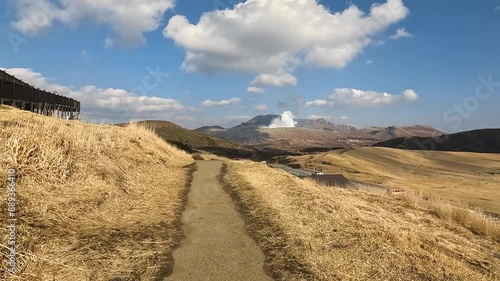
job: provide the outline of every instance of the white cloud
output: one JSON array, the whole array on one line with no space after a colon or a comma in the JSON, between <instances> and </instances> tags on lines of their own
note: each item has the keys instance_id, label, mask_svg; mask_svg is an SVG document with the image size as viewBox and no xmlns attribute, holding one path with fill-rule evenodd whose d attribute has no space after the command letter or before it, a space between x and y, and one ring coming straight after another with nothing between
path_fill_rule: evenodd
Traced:
<instances>
[{"instance_id":1,"label":"white cloud","mask_svg":"<svg viewBox=\"0 0 500 281\"><path fill-rule=\"evenodd\" d=\"M344 121L349 119L350 118L346 116L342 116L333 118L330 116L321 115L311 114L313 115L309 115L307 118L311 120L322 119L329 120L329 121L333 119L335 121Z\"/></svg>"},{"instance_id":2,"label":"white cloud","mask_svg":"<svg viewBox=\"0 0 500 281\"><path fill-rule=\"evenodd\" d=\"M398 28L395 34L391 36L391 39L396 40L402 38L412 38L415 36L405 30L405 28Z\"/></svg>"},{"instance_id":3,"label":"white cloud","mask_svg":"<svg viewBox=\"0 0 500 281\"><path fill-rule=\"evenodd\" d=\"M138 118L167 113L174 114L180 112L190 110L178 101L173 99L147 96L135 96L134 94L122 89L109 88L105 89L90 85L76 88L60 85L52 82L40 73L35 72L31 69L23 68L13 68L5 70L10 74L35 87L60 94L77 100L81 102L82 110L82 114L84 118L109 122L121 122L130 120L132 118Z\"/></svg>"},{"instance_id":4,"label":"white cloud","mask_svg":"<svg viewBox=\"0 0 500 281\"><path fill-rule=\"evenodd\" d=\"M280 74L261 74L256 77L251 83L251 86L255 87L272 86L278 87L289 86L296 86L297 82L297 78L292 75L288 73L284 73Z\"/></svg>"},{"instance_id":5,"label":"white cloud","mask_svg":"<svg viewBox=\"0 0 500 281\"><path fill-rule=\"evenodd\" d=\"M316 100L312 101L309 101L305 103L306 108L307 107L312 106L333 106L334 104L334 102L325 100Z\"/></svg>"},{"instance_id":6,"label":"white cloud","mask_svg":"<svg viewBox=\"0 0 500 281\"><path fill-rule=\"evenodd\" d=\"M495 7L495 11L499 11L500 10L500 6L496 6L498 7Z\"/></svg>"},{"instance_id":7,"label":"white cloud","mask_svg":"<svg viewBox=\"0 0 500 281\"><path fill-rule=\"evenodd\" d=\"M413 102L418 99L418 95L412 90L406 90L400 95L395 95L387 93L378 92L372 91L366 91L354 89L344 88L338 88L333 90L333 94L329 96L328 100L339 104L361 106L366 106L387 105L399 103L404 102Z\"/></svg>"},{"instance_id":8,"label":"white cloud","mask_svg":"<svg viewBox=\"0 0 500 281\"><path fill-rule=\"evenodd\" d=\"M185 71L209 73L220 72L249 72L262 75L272 73L291 73L300 66L343 68L370 44L374 36L393 24L405 18L410 13L401 0L389 0L385 3L372 5L368 15L352 4L343 11L333 13L315 0L248 0L229 9L220 10L204 13L196 24L190 23L186 16L178 15L172 17L163 32L164 36L171 39L187 52L182 67ZM286 82L266 83L275 86L297 84L286 78Z\"/></svg>"},{"instance_id":9,"label":"white cloud","mask_svg":"<svg viewBox=\"0 0 500 281\"><path fill-rule=\"evenodd\" d=\"M297 122L293 119L296 119L291 111L285 111L281 116L275 119L274 118L268 128L288 128L295 127L295 126Z\"/></svg>"},{"instance_id":10,"label":"white cloud","mask_svg":"<svg viewBox=\"0 0 500 281\"><path fill-rule=\"evenodd\" d=\"M332 117L328 116L325 116L313 114L311 115L310 116L309 114L308 119L314 120L319 119L323 119L328 120Z\"/></svg>"},{"instance_id":11,"label":"white cloud","mask_svg":"<svg viewBox=\"0 0 500 281\"><path fill-rule=\"evenodd\" d=\"M116 45L124 47L135 47L145 43L144 33L156 30L159 26L165 12L169 9L174 7L174 0L61 0L57 1L51 0L20 0L18 1L12 1L17 15L16 19L12 24L15 29L27 36L37 36L47 32L55 23L59 23L71 26L75 26L81 23L91 22L98 25L103 25L109 27L111 31L111 35L105 39L105 46L110 47Z\"/></svg>"},{"instance_id":12,"label":"white cloud","mask_svg":"<svg viewBox=\"0 0 500 281\"><path fill-rule=\"evenodd\" d=\"M267 105L263 104L259 104L261 105L257 105L255 108L256 110L261 111L268 111L268 109Z\"/></svg>"},{"instance_id":13,"label":"white cloud","mask_svg":"<svg viewBox=\"0 0 500 281\"><path fill-rule=\"evenodd\" d=\"M369 65L373 63L373 61L371 60L367 60L366 63L367 64Z\"/></svg>"},{"instance_id":14,"label":"white cloud","mask_svg":"<svg viewBox=\"0 0 500 281\"><path fill-rule=\"evenodd\" d=\"M349 117L345 116L336 117L332 118L331 116L319 115L313 114L308 116L308 119L313 120L320 119L324 119L330 121L332 120L337 121L344 121L349 119Z\"/></svg>"},{"instance_id":15,"label":"white cloud","mask_svg":"<svg viewBox=\"0 0 500 281\"><path fill-rule=\"evenodd\" d=\"M229 106L237 104L241 101L240 100L239 98L232 98L228 100L225 100L217 101L207 100L203 101L202 105L206 107L221 106Z\"/></svg>"},{"instance_id":16,"label":"white cloud","mask_svg":"<svg viewBox=\"0 0 500 281\"><path fill-rule=\"evenodd\" d=\"M254 93L263 93L266 91L263 88L250 86L250 87L247 88L247 92Z\"/></svg>"},{"instance_id":17,"label":"white cloud","mask_svg":"<svg viewBox=\"0 0 500 281\"><path fill-rule=\"evenodd\" d=\"M417 94L414 90L408 89L410 90L405 90L403 93L403 99L404 99L408 101L414 101L418 100L419 96Z\"/></svg>"}]
</instances>

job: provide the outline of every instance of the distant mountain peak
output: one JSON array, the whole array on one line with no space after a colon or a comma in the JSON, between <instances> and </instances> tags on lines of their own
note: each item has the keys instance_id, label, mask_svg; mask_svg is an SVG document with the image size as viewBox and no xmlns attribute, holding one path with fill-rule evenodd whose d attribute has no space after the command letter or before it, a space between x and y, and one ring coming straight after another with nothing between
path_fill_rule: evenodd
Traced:
<instances>
[{"instance_id":1,"label":"distant mountain peak","mask_svg":"<svg viewBox=\"0 0 500 281\"><path fill-rule=\"evenodd\" d=\"M323 118L317 118L315 119L299 119L298 118L296 127L302 128L317 129L334 131L339 132L350 132L356 130L358 130L354 127L349 125L343 124L334 123L327 120Z\"/></svg>"},{"instance_id":2,"label":"distant mountain peak","mask_svg":"<svg viewBox=\"0 0 500 281\"><path fill-rule=\"evenodd\" d=\"M264 127L266 127L270 125L273 120L280 117L279 115L272 114L269 114L265 115L258 115L246 122L241 123L239 126Z\"/></svg>"}]
</instances>

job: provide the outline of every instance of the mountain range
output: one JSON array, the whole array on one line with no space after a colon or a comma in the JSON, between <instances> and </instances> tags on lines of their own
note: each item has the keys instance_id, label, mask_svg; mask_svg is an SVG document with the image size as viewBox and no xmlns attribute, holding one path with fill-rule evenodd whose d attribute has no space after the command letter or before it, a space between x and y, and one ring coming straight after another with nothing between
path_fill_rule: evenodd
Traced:
<instances>
[{"instance_id":1,"label":"mountain range","mask_svg":"<svg viewBox=\"0 0 500 281\"><path fill-rule=\"evenodd\" d=\"M324 119L296 119L292 127L269 128L269 125L280 115L260 115L231 128L224 128L220 126L206 126L193 130L189 130L167 121L143 121L139 122L151 128L166 141L188 152L204 151L230 158L247 158L255 160L267 160L277 156L294 155L371 145L382 147L417 150L458 151L500 153L500 129L487 129L451 134L446 134L430 126L417 125L413 126L400 126L357 128L351 125L334 123Z\"/></svg>"},{"instance_id":2,"label":"mountain range","mask_svg":"<svg viewBox=\"0 0 500 281\"><path fill-rule=\"evenodd\" d=\"M419 136L420 137L433 137L443 135L444 133L430 126L419 125L402 127L395 126L385 127L379 127L357 128L353 126L344 124L334 123L322 118L316 119L296 119L293 127L269 128L269 125L275 120L280 118L280 115L258 115L257 116L232 128L224 128L220 126L207 126L196 129L194 131L208 134L222 139L235 141L242 144L258 147L264 147L292 150L300 150L308 148L312 148L351 147L363 145L369 145L394 138Z\"/></svg>"}]
</instances>

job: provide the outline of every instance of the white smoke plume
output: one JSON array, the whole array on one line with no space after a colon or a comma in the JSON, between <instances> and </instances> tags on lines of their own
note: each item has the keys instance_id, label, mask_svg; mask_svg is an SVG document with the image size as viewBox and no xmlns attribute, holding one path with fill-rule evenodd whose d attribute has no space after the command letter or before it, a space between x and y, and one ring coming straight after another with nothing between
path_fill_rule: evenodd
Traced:
<instances>
[{"instance_id":1,"label":"white smoke plume","mask_svg":"<svg viewBox=\"0 0 500 281\"><path fill-rule=\"evenodd\" d=\"M293 119L295 118L292 112L290 111L285 111L280 117L273 119L271 123L268 128L290 128L295 127L295 126L297 122Z\"/></svg>"}]
</instances>

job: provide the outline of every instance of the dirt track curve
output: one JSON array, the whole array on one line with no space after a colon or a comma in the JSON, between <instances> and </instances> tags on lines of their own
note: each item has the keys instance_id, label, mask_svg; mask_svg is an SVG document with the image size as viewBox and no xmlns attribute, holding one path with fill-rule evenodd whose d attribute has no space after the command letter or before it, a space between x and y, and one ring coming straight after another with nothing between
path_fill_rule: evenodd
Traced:
<instances>
[{"instance_id":1,"label":"dirt track curve","mask_svg":"<svg viewBox=\"0 0 500 281\"><path fill-rule=\"evenodd\" d=\"M217 177L221 171L222 161L197 161L197 170L194 174L186 208L183 214L183 229L185 237L181 242L180 246L174 253L174 267L172 275L164 279L165 281L178 280L188 281L193 280L214 280L221 281L228 280L273 280L263 272L264 256L254 241L246 233L244 221L235 208L230 196L226 193L218 182Z\"/></svg>"}]
</instances>

